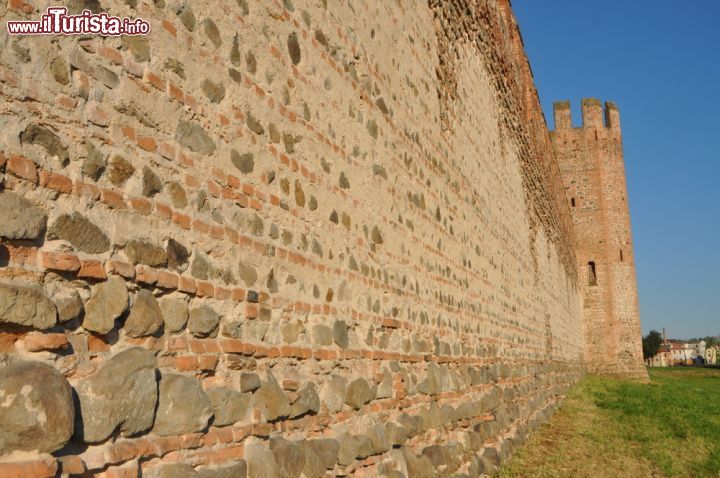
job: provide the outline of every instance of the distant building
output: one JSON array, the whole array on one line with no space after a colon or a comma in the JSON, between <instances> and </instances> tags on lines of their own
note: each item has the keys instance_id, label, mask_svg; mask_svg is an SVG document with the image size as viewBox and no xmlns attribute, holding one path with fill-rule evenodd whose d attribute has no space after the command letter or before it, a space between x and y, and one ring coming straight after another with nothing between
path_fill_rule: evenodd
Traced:
<instances>
[{"instance_id":1,"label":"distant building","mask_svg":"<svg viewBox=\"0 0 720 478\"><path fill-rule=\"evenodd\" d=\"M706 343L703 339L699 342L695 343L689 343L685 344L686 348L690 351L691 358L699 356L704 358L706 349Z\"/></svg>"},{"instance_id":2,"label":"distant building","mask_svg":"<svg viewBox=\"0 0 720 478\"><path fill-rule=\"evenodd\" d=\"M708 365L720 365L720 346L713 346L705 349L705 360Z\"/></svg>"},{"instance_id":3,"label":"distant building","mask_svg":"<svg viewBox=\"0 0 720 478\"><path fill-rule=\"evenodd\" d=\"M697 343L687 343L675 340L670 340L666 339L655 356L646 361L647 365L655 367L664 367L680 365L690 365L702 363L713 364L717 364L720 359L720 351L718 347L707 348L705 340Z\"/></svg>"},{"instance_id":4,"label":"distant building","mask_svg":"<svg viewBox=\"0 0 720 478\"><path fill-rule=\"evenodd\" d=\"M653 357L647 360L647 365L653 367L667 367L673 365L673 361L671 352L671 348L670 344L665 343L660 346L658 353Z\"/></svg>"},{"instance_id":5,"label":"distant building","mask_svg":"<svg viewBox=\"0 0 720 478\"><path fill-rule=\"evenodd\" d=\"M672 361L672 365L688 365L692 364L692 349L688 347L688 344L675 342L671 344L670 351Z\"/></svg>"}]
</instances>

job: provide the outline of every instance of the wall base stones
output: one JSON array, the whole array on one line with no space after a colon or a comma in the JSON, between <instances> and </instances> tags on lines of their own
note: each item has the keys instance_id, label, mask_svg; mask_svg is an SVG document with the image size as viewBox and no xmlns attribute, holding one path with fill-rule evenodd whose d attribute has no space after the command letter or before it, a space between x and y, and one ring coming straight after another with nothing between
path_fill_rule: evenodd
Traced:
<instances>
[{"instance_id":1,"label":"wall base stones","mask_svg":"<svg viewBox=\"0 0 720 478\"><path fill-rule=\"evenodd\" d=\"M477 476L489 473L561 404L565 392L584 374L584 332L569 216L558 172L514 20L506 1L433 2L410 9L406 2L243 1L70 2L77 7L144 19L153 25L149 37L12 37L0 32L7 47L0 54L0 406L0 476L208 477ZM49 5L41 1L8 2L7 19L35 19Z\"/></svg>"}]
</instances>

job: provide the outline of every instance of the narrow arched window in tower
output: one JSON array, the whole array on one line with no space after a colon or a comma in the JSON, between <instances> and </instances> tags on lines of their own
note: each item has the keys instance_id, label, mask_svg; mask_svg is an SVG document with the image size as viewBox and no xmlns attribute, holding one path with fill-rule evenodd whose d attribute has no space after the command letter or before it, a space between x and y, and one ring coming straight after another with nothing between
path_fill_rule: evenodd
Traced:
<instances>
[{"instance_id":1,"label":"narrow arched window in tower","mask_svg":"<svg viewBox=\"0 0 720 478\"><path fill-rule=\"evenodd\" d=\"M620 251L620 261L622 262L624 260L622 248Z\"/></svg>"},{"instance_id":2,"label":"narrow arched window in tower","mask_svg":"<svg viewBox=\"0 0 720 478\"><path fill-rule=\"evenodd\" d=\"M590 286L597 286L596 266L594 261L590 261L588 264L588 282Z\"/></svg>"},{"instance_id":3,"label":"narrow arched window in tower","mask_svg":"<svg viewBox=\"0 0 720 478\"><path fill-rule=\"evenodd\" d=\"M571 199L571 205L572 207L576 207L576 201L574 197L572 198Z\"/></svg>"}]
</instances>

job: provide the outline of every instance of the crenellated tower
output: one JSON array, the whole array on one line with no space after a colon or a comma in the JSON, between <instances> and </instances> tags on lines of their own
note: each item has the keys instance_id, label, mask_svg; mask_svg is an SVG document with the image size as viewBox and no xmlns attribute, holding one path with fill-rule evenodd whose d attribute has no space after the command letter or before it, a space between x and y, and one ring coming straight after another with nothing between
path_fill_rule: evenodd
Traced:
<instances>
[{"instance_id":1,"label":"crenellated tower","mask_svg":"<svg viewBox=\"0 0 720 478\"><path fill-rule=\"evenodd\" d=\"M555 130L550 132L574 223L578 274L583 295L583 317L585 328L587 371L616 375L646 378L642 357L638 296L626 183L619 113L614 103L606 102L604 110L600 101L593 99L582 99L582 127L573 127L569 102L559 102L554 105Z\"/></svg>"}]
</instances>

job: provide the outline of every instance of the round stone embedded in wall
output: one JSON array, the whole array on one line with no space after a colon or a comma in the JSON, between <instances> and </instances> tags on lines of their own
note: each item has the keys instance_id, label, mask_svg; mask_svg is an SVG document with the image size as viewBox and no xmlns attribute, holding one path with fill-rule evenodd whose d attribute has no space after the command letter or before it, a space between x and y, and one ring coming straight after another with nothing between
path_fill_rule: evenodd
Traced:
<instances>
[{"instance_id":1,"label":"round stone embedded in wall","mask_svg":"<svg viewBox=\"0 0 720 478\"><path fill-rule=\"evenodd\" d=\"M0 231L0 236L9 239L35 239L42 233L45 228L47 219L46 213L26 199L12 192L6 191L0 191Z\"/></svg>"},{"instance_id":2,"label":"round stone embedded in wall","mask_svg":"<svg viewBox=\"0 0 720 478\"><path fill-rule=\"evenodd\" d=\"M159 383L159 403L156 414L153 432L162 436L177 435L196 432L205 429L209 420L212 416L211 403L197 379L180 375L163 373Z\"/></svg>"},{"instance_id":3,"label":"round stone embedded in wall","mask_svg":"<svg viewBox=\"0 0 720 478\"><path fill-rule=\"evenodd\" d=\"M57 323L57 313L55 305L50 301L41 288L34 286L30 286L0 283L0 323L12 324L30 327L37 329L48 329Z\"/></svg>"},{"instance_id":4,"label":"round stone embedded in wall","mask_svg":"<svg viewBox=\"0 0 720 478\"><path fill-rule=\"evenodd\" d=\"M219 322L219 317L215 311L209 306L198 306L189 311L188 329L195 337L206 337L217 334L217 330Z\"/></svg>"},{"instance_id":5,"label":"round stone embedded in wall","mask_svg":"<svg viewBox=\"0 0 720 478\"><path fill-rule=\"evenodd\" d=\"M69 440L72 435L75 415L70 384L57 370L50 366L39 362L19 361L0 367L0 456L16 450L38 450L42 452L53 452L63 447Z\"/></svg>"},{"instance_id":6,"label":"round stone embedded in wall","mask_svg":"<svg viewBox=\"0 0 720 478\"><path fill-rule=\"evenodd\" d=\"M131 436L148 429L152 426L158 394L156 380L156 360L154 354L150 351L136 347L118 353L107 359L100 369L79 383L76 387L81 413L82 425L77 434L86 442L93 443L103 441L117 429L122 436Z\"/></svg>"}]
</instances>

